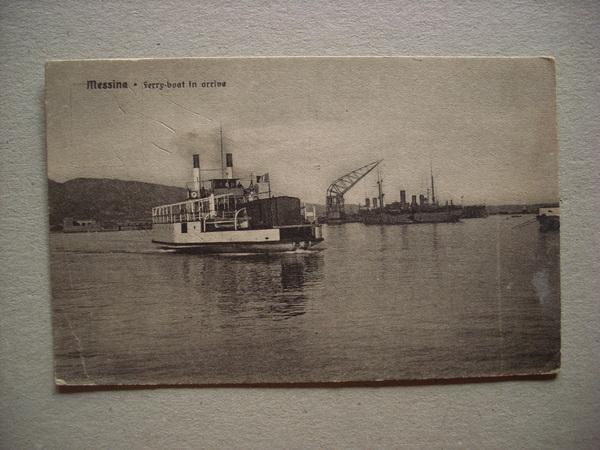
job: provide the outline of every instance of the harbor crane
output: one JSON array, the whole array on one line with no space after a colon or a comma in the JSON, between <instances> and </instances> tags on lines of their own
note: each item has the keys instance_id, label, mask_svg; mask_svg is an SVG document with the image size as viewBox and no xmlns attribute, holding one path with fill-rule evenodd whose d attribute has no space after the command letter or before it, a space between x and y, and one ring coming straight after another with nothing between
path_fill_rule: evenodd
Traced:
<instances>
[{"instance_id":1,"label":"harbor crane","mask_svg":"<svg viewBox=\"0 0 600 450\"><path fill-rule=\"evenodd\" d=\"M345 219L344 202L344 194L346 193L363 178L383 161L381 158L380 160L370 163L343 176L339 178L330 185L327 191L326 200L326 212L327 222L333 224L343 223Z\"/></svg>"}]
</instances>

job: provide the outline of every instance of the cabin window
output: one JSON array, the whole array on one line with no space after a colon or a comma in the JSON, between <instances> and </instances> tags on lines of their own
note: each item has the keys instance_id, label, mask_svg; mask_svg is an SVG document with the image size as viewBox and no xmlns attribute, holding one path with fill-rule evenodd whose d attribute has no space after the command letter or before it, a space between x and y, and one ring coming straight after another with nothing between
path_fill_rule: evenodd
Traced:
<instances>
[{"instance_id":1,"label":"cabin window","mask_svg":"<svg viewBox=\"0 0 600 450\"><path fill-rule=\"evenodd\" d=\"M181 233L187 233L187 224L188 226L187 222L183 222L185 223L181 223Z\"/></svg>"}]
</instances>

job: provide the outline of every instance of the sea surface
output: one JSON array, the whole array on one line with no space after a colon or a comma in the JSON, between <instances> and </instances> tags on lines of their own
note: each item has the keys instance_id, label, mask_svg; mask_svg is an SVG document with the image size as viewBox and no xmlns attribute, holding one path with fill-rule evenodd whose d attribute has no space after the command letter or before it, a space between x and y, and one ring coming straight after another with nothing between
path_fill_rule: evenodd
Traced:
<instances>
[{"instance_id":1,"label":"sea surface","mask_svg":"<svg viewBox=\"0 0 600 450\"><path fill-rule=\"evenodd\" d=\"M469 219L453 224L434 224L369 226L357 223L324 227L325 240L315 250L271 255L192 255L163 250L151 243L150 231L134 231L70 234L54 233L50 236L56 378L66 384L148 384L277 383L446 378L548 373L560 366L559 233L539 233L537 224L521 225L535 218L530 215Z\"/></svg>"}]
</instances>

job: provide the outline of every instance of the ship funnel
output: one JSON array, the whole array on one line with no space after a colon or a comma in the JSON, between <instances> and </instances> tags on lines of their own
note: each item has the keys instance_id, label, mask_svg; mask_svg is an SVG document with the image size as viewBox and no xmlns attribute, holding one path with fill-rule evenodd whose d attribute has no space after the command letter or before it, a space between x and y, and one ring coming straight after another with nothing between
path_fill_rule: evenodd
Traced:
<instances>
[{"instance_id":1,"label":"ship funnel","mask_svg":"<svg viewBox=\"0 0 600 450\"><path fill-rule=\"evenodd\" d=\"M405 207L406 205L406 191L404 190L400 190L400 199L401 207Z\"/></svg>"},{"instance_id":2,"label":"ship funnel","mask_svg":"<svg viewBox=\"0 0 600 450\"><path fill-rule=\"evenodd\" d=\"M232 180L233 176L233 158L232 153L227 153L226 156L226 162L227 178Z\"/></svg>"},{"instance_id":3,"label":"ship funnel","mask_svg":"<svg viewBox=\"0 0 600 450\"><path fill-rule=\"evenodd\" d=\"M365 198L365 205L367 209L370 209L370 198Z\"/></svg>"},{"instance_id":4,"label":"ship funnel","mask_svg":"<svg viewBox=\"0 0 600 450\"><path fill-rule=\"evenodd\" d=\"M417 197L416 195L412 195L411 200L411 206L416 206L417 204Z\"/></svg>"},{"instance_id":5,"label":"ship funnel","mask_svg":"<svg viewBox=\"0 0 600 450\"><path fill-rule=\"evenodd\" d=\"M425 196L422 194L420 194L419 197L419 203L421 206L425 205Z\"/></svg>"},{"instance_id":6,"label":"ship funnel","mask_svg":"<svg viewBox=\"0 0 600 450\"><path fill-rule=\"evenodd\" d=\"M200 187L200 165L199 154L193 154L193 170L192 179L193 183L192 188L192 192L189 194L193 197L199 197Z\"/></svg>"},{"instance_id":7,"label":"ship funnel","mask_svg":"<svg viewBox=\"0 0 600 450\"><path fill-rule=\"evenodd\" d=\"M376 209L378 206L378 199L377 197L373 197L372 200L372 204L374 209Z\"/></svg>"}]
</instances>

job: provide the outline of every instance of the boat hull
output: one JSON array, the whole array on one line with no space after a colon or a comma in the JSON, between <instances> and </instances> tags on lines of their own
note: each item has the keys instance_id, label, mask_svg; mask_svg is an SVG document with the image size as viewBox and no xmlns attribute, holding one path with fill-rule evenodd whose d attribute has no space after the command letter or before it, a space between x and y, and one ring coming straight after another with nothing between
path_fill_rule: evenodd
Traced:
<instances>
[{"instance_id":1,"label":"boat hull","mask_svg":"<svg viewBox=\"0 0 600 450\"><path fill-rule=\"evenodd\" d=\"M560 229L560 207L551 207L549 208L540 208L538 214L536 218L539 224L539 229L541 232L556 231Z\"/></svg>"},{"instance_id":2,"label":"boat hull","mask_svg":"<svg viewBox=\"0 0 600 450\"><path fill-rule=\"evenodd\" d=\"M447 209L449 210L432 211L414 212L380 211L370 211L362 215L364 223L368 225L395 225L408 224L431 223L449 223L458 222L461 217L461 213L460 209Z\"/></svg>"},{"instance_id":3,"label":"boat hull","mask_svg":"<svg viewBox=\"0 0 600 450\"><path fill-rule=\"evenodd\" d=\"M187 222L183 227L181 223L169 224L157 224L153 226L153 242L167 249L172 249L183 252L206 253L268 253L294 251L301 249L307 249L323 241L321 234L321 225L309 225L275 228L252 230L202 231L202 224L198 222Z\"/></svg>"},{"instance_id":4,"label":"boat hull","mask_svg":"<svg viewBox=\"0 0 600 450\"><path fill-rule=\"evenodd\" d=\"M461 217L461 210L447 210L449 211L429 212L414 213L413 220L417 223L449 223L458 222Z\"/></svg>"},{"instance_id":5,"label":"boat hull","mask_svg":"<svg viewBox=\"0 0 600 450\"><path fill-rule=\"evenodd\" d=\"M543 232L554 231L558 231L560 228L560 218L557 216L552 216L540 215L536 217L539 224L539 231Z\"/></svg>"},{"instance_id":6,"label":"boat hull","mask_svg":"<svg viewBox=\"0 0 600 450\"><path fill-rule=\"evenodd\" d=\"M265 243L231 243L209 244L175 244L163 243L156 241L152 241L158 244L163 248L188 253L204 253L208 254L227 253L273 253L290 252L298 250L306 250L322 241L322 239L313 241L287 242L286 241Z\"/></svg>"}]
</instances>

